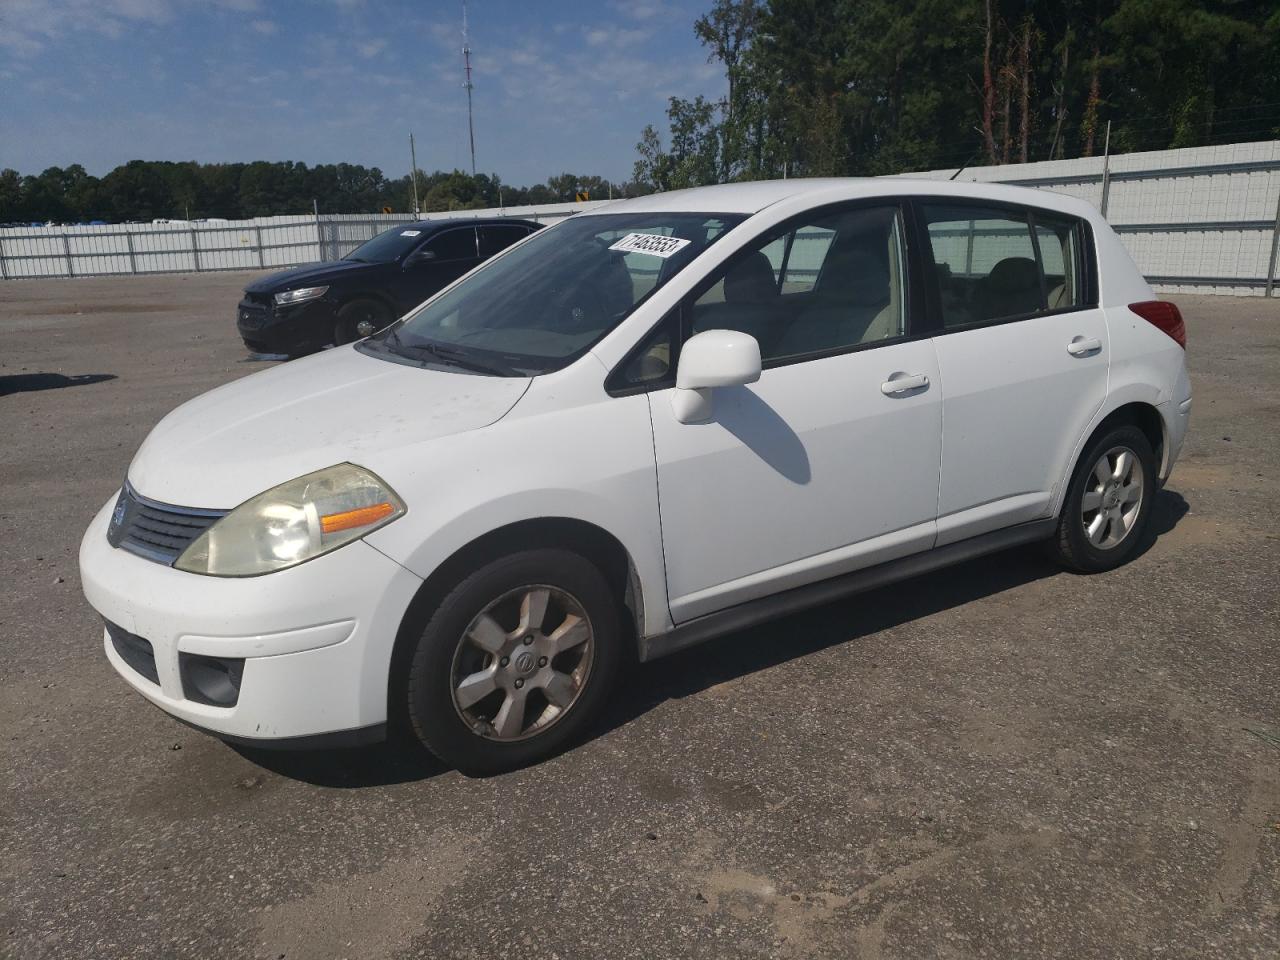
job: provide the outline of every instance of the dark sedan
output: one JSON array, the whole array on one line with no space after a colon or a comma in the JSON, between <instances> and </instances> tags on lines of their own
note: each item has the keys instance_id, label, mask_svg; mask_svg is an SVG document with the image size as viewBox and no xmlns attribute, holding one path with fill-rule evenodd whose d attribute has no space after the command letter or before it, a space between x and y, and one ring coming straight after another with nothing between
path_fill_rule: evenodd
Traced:
<instances>
[{"instance_id":1,"label":"dark sedan","mask_svg":"<svg viewBox=\"0 0 1280 960\"><path fill-rule=\"evenodd\" d=\"M344 344L373 334L474 267L542 226L526 219L435 219L398 226L379 234L339 260L302 266L259 279L247 286L237 311L237 330L249 350L260 353L304 354L331 344Z\"/></svg>"}]
</instances>

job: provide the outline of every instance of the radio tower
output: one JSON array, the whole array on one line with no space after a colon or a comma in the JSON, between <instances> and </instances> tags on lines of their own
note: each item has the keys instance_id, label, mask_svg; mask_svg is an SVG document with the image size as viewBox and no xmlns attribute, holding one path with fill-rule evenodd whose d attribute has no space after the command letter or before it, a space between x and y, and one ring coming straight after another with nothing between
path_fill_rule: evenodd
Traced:
<instances>
[{"instance_id":1,"label":"radio tower","mask_svg":"<svg viewBox=\"0 0 1280 960\"><path fill-rule=\"evenodd\" d=\"M476 174L474 128L472 108L472 93L473 85L471 77L470 50L468 35L467 12L465 0L463 4L463 43L462 50L464 57L464 71L465 77L464 86L467 92L469 137L470 143L471 171L474 178Z\"/></svg>"}]
</instances>

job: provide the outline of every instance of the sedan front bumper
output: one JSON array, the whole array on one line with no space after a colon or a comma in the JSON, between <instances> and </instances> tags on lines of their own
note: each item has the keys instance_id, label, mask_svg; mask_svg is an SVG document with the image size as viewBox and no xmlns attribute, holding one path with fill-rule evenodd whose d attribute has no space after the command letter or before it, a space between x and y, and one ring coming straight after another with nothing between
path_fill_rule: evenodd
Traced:
<instances>
[{"instance_id":1,"label":"sedan front bumper","mask_svg":"<svg viewBox=\"0 0 1280 960\"><path fill-rule=\"evenodd\" d=\"M247 296L237 305L237 332L249 350L262 353L298 353L318 348L332 342L336 321L336 305L324 298L284 307Z\"/></svg>"}]
</instances>

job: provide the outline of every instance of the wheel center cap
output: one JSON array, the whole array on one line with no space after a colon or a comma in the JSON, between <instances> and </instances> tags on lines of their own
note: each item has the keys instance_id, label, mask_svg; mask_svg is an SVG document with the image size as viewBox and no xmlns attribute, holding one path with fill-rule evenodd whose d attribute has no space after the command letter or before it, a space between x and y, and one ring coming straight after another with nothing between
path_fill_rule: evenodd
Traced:
<instances>
[{"instance_id":1,"label":"wheel center cap","mask_svg":"<svg viewBox=\"0 0 1280 960\"><path fill-rule=\"evenodd\" d=\"M516 656L513 663L518 673L523 674L531 673L536 665L537 659L533 653L526 651Z\"/></svg>"},{"instance_id":2,"label":"wheel center cap","mask_svg":"<svg viewBox=\"0 0 1280 960\"><path fill-rule=\"evenodd\" d=\"M1113 487L1109 489L1104 497L1104 503L1109 508L1114 508L1119 504L1120 496L1120 492L1118 488Z\"/></svg>"}]
</instances>

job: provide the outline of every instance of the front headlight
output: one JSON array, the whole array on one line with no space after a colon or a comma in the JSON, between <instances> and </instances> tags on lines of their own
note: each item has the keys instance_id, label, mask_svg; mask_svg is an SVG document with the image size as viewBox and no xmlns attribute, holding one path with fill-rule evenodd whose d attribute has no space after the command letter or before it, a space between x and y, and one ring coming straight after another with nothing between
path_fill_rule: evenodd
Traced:
<instances>
[{"instance_id":1,"label":"front headlight","mask_svg":"<svg viewBox=\"0 0 1280 960\"><path fill-rule=\"evenodd\" d=\"M321 297L328 291L328 286L319 286L295 289L274 294L274 302L278 305L292 305Z\"/></svg>"},{"instance_id":2,"label":"front headlight","mask_svg":"<svg viewBox=\"0 0 1280 960\"><path fill-rule=\"evenodd\" d=\"M233 577L254 576L293 566L321 555L364 536L404 514L406 506L392 490L371 472L347 462L286 482L243 503L217 521L188 546L174 565L177 569L207 575Z\"/></svg>"}]
</instances>

